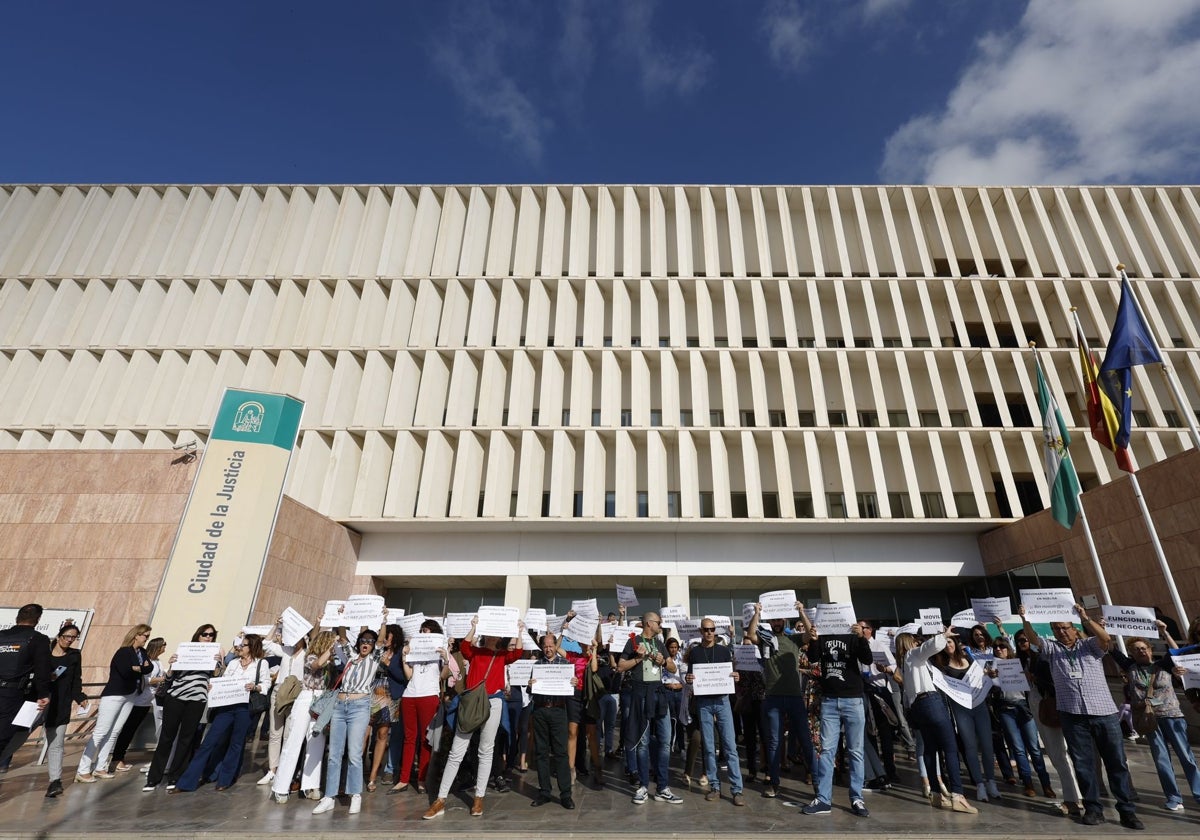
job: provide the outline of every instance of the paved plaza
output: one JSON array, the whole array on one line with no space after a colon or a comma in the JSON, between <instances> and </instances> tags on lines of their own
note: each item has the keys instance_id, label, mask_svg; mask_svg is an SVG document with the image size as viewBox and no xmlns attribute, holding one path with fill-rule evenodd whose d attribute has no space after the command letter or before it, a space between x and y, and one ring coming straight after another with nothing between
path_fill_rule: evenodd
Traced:
<instances>
[{"instance_id":1,"label":"paved plaza","mask_svg":"<svg viewBox=\"0 0 1200 840\"><path fill-rule=\"evenodd\" d=\"M1200 836L1200 807L1189 801L1184 813L1167 813L1147 747L1135 745L1128 750L1146 832L1132 832L1120 827L1110 806L1106 811L1109 823L1090 828L1058 813L1045 798L1028 799L1001 783L1003 797L999 802L981 803L978 817L934 811L920 796L914 763L900 760L902 786L866 796L872 815L864 820L850 814L845 787L835 788L833 815L804 817L795 806L811 799L812 788L792 777L785 777L780 799L761 799L761 786L747 787L747 807L735 808L727 797L719 802L704 802L704 788L683 785L677 764L672 768L673 789L685 798L680 806L651 801L639 807L630 803L630 788L612 772L604 789L593 789L585 778L575 789L576 810L567 812L555 804L530 808L536 789L536 773L518 774L511 791L502 794L489 791L483 818L470 818L468 793L452 793L445 816L432 821L420 820L429 798L411 791L388 797L383 786L375 793L365 793L362 814L349 816L345 800L330 814L312 816L313 803L294 798L285 805L274 804L256 782L266 747L260 744L255 760L231 790L217 793L210 784L189 794L141 793L144 776L135 771L87 786L66 779L66 794L55 800L45 800L46 768L30 766L37 753L25 746L0 784L0 838L64 837L241 838L343 835L393 837L424 836L509 838L570 837L743 837L768 833L777 836L853 834L872 837L969 837L991 840L1018 838L1109 836ZM83 744L69 744L66 767L75 767ZM146 762L148 754L131 753L131 761Z\"/></svg>"}]
</instances>

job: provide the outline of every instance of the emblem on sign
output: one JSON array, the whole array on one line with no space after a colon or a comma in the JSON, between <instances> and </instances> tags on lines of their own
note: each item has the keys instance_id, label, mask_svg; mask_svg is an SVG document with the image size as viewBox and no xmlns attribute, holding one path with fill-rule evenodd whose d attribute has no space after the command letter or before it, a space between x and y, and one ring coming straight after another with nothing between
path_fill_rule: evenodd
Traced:
<instances>
[{"instance_id":1,"label":"emblem on sign","mask_svg":"<svg viewBox=\"0 0 1200 840\"><path fill-rule=\"evenodd\" d=\"M255 401L247 401L238 407L232 426L232 431L240 433L257 433L261 431L265 413L264 405Z\"/></svg>"}]
</instances>

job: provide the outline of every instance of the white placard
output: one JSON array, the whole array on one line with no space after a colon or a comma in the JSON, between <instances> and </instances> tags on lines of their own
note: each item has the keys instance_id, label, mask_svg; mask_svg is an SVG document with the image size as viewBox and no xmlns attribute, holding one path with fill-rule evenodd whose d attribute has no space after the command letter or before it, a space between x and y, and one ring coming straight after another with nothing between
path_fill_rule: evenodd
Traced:
<instances>
[{"instance_id":1,"label":"white placard","mask_svg":"<svg viewBox=\"0 0 1200 840\"><path fill-rule=\"evenodd\" d=\"M518 636L518 624L520 617L519 611L516 607L493 606L481 606L478 611L478 621L476 627L476 637L482 637L487 636L501 638Z\"/></svg>"},{"instance_id":2,"label":"white placard","mask_svg":"<svg viewBox=\"0 0 1200 840\"><path fill-rule=\"evenodd\" d=\"M600 618L596 616L578 614L563 628L563 637L574 640L582 645L593 645Z\"/></svg>"},{"instance_id":3,"label":"white placard","mask_svg":"<svg viewBox=\"0 0 1200 840\"><path fill-rule=\"evenodd\" d=\"M902 633L916 634L920 632L921 628L919 622L912 622L896 629L897 636Z\"/></svg>"},{"instance_id":4,"label":"white placard","mask_svg":"<svg viewBox=\"0 0 1200 840\"><path fill-rule=\"evenodd\" d=\"M701 663L693 662L690 667L694 678L691 684L693 693L697 696L706 696L728 694L734 693L735 687L733 676L733 667L731 663Z\"/></svg>"},{"instance_id":5,"label":"white placard","mask_svg":"<svg viewBox=\"0 0 1200 840\"><path fill-rule=\"evenodd\" d=\"M847 634L851 632L851 626L857 623L853 603L825 603L817 605L812 623L820 635L828 635Z\"/></svg>"},{"instance_id":6,"label":"white placard","mask_svg":"<svg viewBox=\"0 0 1200 840\"><path fill-rule=\"evenodd\" d=\"M405 615L406 611L403 608L389 607L386 610L386 614L385 623L390 624L399 624L400 619Z\"/></svg>"},{"instance_id":7,"label":"white placard","mask_svg":"<svg viewBox=\"0 0 1200 840\"><path fill-rule=\"evenodd\" d=\"M759 651L756 645L743 644L731 646L736 671L761 672L762 668Z\"/></svg>"},{"instance_id":8,"label":"white placard","mask_svg":"<svg viewBox=\"0 0 1200 840\"><path fill-rule=\"evenodd\" d=\"M541 650L536 640L527 632L520 635L522 651L534 651Z\"/></svg>"},{"instance_id":9,"label":"white placard","mask_svg":"<svg viewBox=\"0 0 1200 840\"><path fill-rule=\"evenodd\" d=\"M748 602L743 605L742 612L742 623L743 629L747 629L753 620L756 610L756 602Z\"/></svg>"},{"instance_id":10,"label":"white placard","mask_svg":"<svg viewBox=\"0 0 1200 840\"><path fill-rule=\"evenodd\" d=\"M592 615L599 616L599 612L596 598L591 599L573 600L571 608L577 615Z\"/></svg>"},{"instance_id":11,"label":"white placard","mask_svg":"<svg viewBox=\"0 0 1200 840\"><path fill-rule=\"evenodd\" d=\"M531 688L531 693L544 696L574 696L574 688L571 684L575 671L574 667L570 665L534 664L531 671L531 677L534 682Z\"/></svg>"},{"instance_id":12,"label":"white placard","mask_svg":"<svg viewBox=\"0 0 1200 840\"><path fill-rule=\"evenodd\" d=\"M612 647L614 637L618 640L619 646L623 648L624 644L624 640L627 640L630 633L637 632L630 625L610 624L606 622L600 626L602 645L608 647Z\"/></svg>"},{"instance_id":13,"label":"white placard","mask_svg":"<svg viewBox=\"0 0 1200 840\"><path fill-rule=\"evenodd\" d=\"M523 688L527 688L532 673L532 669L535 663L533 659L521 659L507 665L507 673L510 686L519 686Z\"/></svg>"},{"instance_id":14,"label":"white placard","mask_svg":"<svg viewBox=\"0 0 1200 840\"><path fill-rule=\"evenodd\" d=\"M951 618L948 626L955 627L971 627L978 623L973 609L968 608L955 613Z\"/></svg>"},{"instance_id":15,"label":"white placard","mask_svg":"<svg viewBox=\"0 0 1200 840\"><path fill-rule=\"evenodd\" d=\"M699 628L701 623L701 619L685 619L676 622L676 629L680 639L694 639L699 633Z\"/></svg>"},{"instance_id":16,"label":"white placard","mask_svg":"<svg viewBox=\"0 0 1200 840\"><path fill-rule=\"evenodd\" d=\"M892 648L894 643L890 640L885 640L877 638L870 641L870 646L874 663L886 667L895 667L896 662L892 652Z\"/></svg>"},{"instance_id":17,"label":"white placard","mask_svg":"<svg viewBox=\"0 0 1200 840\"><path fill-rule=\"evenodd\" d=\"M347 601L341 600L328 600L325 605L320 620L320 626L323 628L335 628L339 626L347 626L342 617L342 611L345 607Z\"/></svg>"},{"instance_id":18,"label":"white placard","mask_svg":"<svg viewBox=\"0 0 1200 840\"><path fill-rule=\"evenodd\" d=\"M997 683L1003 692L1025 692L1031 690L1020 660L1014 659L993 659L992 666L997 672Z\"/></svg>"},{"instance_id":19,"label":"white placard","mask_svg":"<svg viewBox=\"0 0 1200 840\"><path fill-rule=\"evenodd\" d=\"M1020 599L1025 608L1025 617L1031 624L1039 622L1074 623L1079 618L1074 609L1075 598L1070 588L1055 588L1051 589L1019 589Z\"/></svg>"},{"instance_id":20,"label":"white placard","mask_svg":"<svg viewBox=\"0 0 1200 840\"><path fill-rule=\"evenodd\" d=\"M781 619L799 617L799 612L796 608L797 600L795 590L778 590L760 594L759 601L762 605L760 620Z\"/></svg>"},{"instance_id":21,"label":"white placard","mask_svg":"<svg viewBox=\"0 0 1200 840\"><path fill-rule=\"evenodd\" d=\"M40 712L36 701L24 701L11 723L11 726L31 729L39 717Z\"/></svg>"},{"instance_id":22,"label":"white placard","mask_svg":"<svg viewBox=\"0 0 1200 840\"><path fill-rule=\"evenodd\" d=\"M208 707L214 708L248 702L249 692L245 686L253 680L243 676L213 678L210 682L210 687L208 699Z\"/></svg>"},{"instance_id":23,"label":"white placard","mask_svg":"<svg viewBox=\"0 0 1200 840\"><path fill-rule=\"evenodd\" d=\"M1012 616L1011 599L1007 597L972 598L970 600L974 623L985 623L995 619L1006 621Z\"/></svg>"},{"instance_id":24,"label":"white placard","mask_svg":"<svg viewBox=\"0 0 1200 840\"><path fill-rule=\"evenodd\" d=\"M1157 620L1153 608L1147 607L1104 605L1102 611L1105 622L1105 628L1108 632L1126 635L1144 636L1150 639L1157 638L1158 634Z\"/></svg>"},{"instance_id":25,"label":"white placard","mask_svg":"<svg viewBox=\"0 0 1200 840\"><path fill-rule=\"evenodd\" d=\"M633 587L619 584L615 585L618 605L629 607L640 606Z\"/></svg>"},{"instance_id":26,"label":"white placard","mask_svg":"<svg viewBox=\"0 0 1200 840\"><path fill-rule=\"evenodd\" d=\"M1172 656L1172 660L1176 666L1184 668L1186 672L1182 676L1183 685L1185 690L1191 688L1200 688L1200 654L1185 654Z\"/></svg>"},{"instance_id":27,"label":"white placard","mask_svg":"<svg viewBox=\"0 0 1200 840\"><path fill-rule=\"evenodd\" d=\"M446 647L446 636L442 634L426 633L418 633L406 638L409 649L407 657L408 662L427 662L440 660L441 655L438 650Z\"/></svg>"},{"instance_id":28,"label":"white placard","mask_svg":"<svg viewBox=\"0 0 1200 840\"><path fill-rule=\"evenodd\" d=\"M562 630L562 626L566 616L560 616L549 614L546 617L546 632L555 634L556 636L560 634Z\"/></svg>"},{"instance_id":29,"label":"white placard","mask_svg":"<svg viewBox=\"0 0 1200 840\"><path fill-rule=\"evenodd\" d=\"M309 622L297 611L289 606L282 612L281 634L283 645L292 646L297 644L299 640L312 630L313 625Z\"/></svg>"},{"instance_id":30,"label":"white placard","mask_svg":"<svg viewBox=\"0 0 1200 840\"><path fill-rule=\"evenodd\" d=\"M242 627L241 632L243 636L248 635L257 635L264 639L268 638L274 633L275 625L247 625Z\"/></svg>"},{"instance_id":31,"label":"white placard","mask_svg":"<svg viewBox=\"0 0 1200 840\"><path fill-rule=\"evenodd\" d=\"M347 599L342 616L344 625L352 628L365 627L372 630L378 631L384 619L384 597L375 595L354 595Z\"/></svg>"},{"instance_id":32,"label":"white placard","mask_svg":"<svg viewBox=\"0 0 1200 840\"><path fill-rule=\"evenodd\" d=\"M661 608L660 618L664 624L669 623L677 624L678 620L685 620L689 618L689 612L687 607L678 605Z\"/></svg>"},{"instance_id":33,"label":"white placard","mask_svg":"<svg viewBox=\"0 0 1200 840\"><path fill-rule=\"evenodd\" d=\"M971 686L963 680L948 676L939 671L934 670L932 674L934 683L944 692L949 699L961 706L968 709L972 709L972 701L974 693Z\"/></svg>"},{"instance_id":34,"label":"white placard","mask_svg":"<svg viewBox=\"0 0 1200 840\"><path fill-rule=\"evenodd\" d=\"M447 613L443 627L446 636L455 639L463 639L471 632L471 622L474 617L474 613L455 613Z\"/></svg>"},{"instance_id":35,"label":"white placard","mask_svg":"<svg viewBox=\"0 0 1200 840\"><path fill-rule=\"evenodd\" d=\"M704 618L714 621L718 634L724 634L728 632L728 629L732 624L730 617L726 615L705 615Z\"/></svg>"},{"instance_id":36,"label":"white placard","mask_svg":"<svg viewBox=\"0 0 1200 840\"><path fill-rule=\"evenodd\" d=\"M171 665L173 672L192 671L198 671L213 672L217 666L220 653L220 645L216 643L194 643L188 642L179 644L175 654L177 658L175 663Z\"/></svg>"},{"instance_id":37,"label":"white placard","mask_svg":"<svg viewBox=\"0 0 1200 840\"><path fill-rule=\"evenodd\" d=\"M420 634L420 626L426 619L425 615L421 612L417 612L401 617L398 622L407 639Z\"/></svg>"},{"instance_id":38,"label":"white placard","mask_svg":"<svg viewBox=\"0 0 1200 840\"><path fill-rule=\"evenodd\" d=\"M923 608L919 610L919 621L922 631L927 634L934 634L942 632L943 628L942 616L940 608L934 607L932 608Z\"/></svg>"},{"instance_id":39,"label":"white placard","mask_svg":"<svg viewBox=\"0 0 1200 840\"><path fill-rule=\"evenodd\" d=\"M547 632L547 610L538 608L529 608L525 614L524 621L527 630L532 630L540 634Z\"/></svg>"}]
</instances>

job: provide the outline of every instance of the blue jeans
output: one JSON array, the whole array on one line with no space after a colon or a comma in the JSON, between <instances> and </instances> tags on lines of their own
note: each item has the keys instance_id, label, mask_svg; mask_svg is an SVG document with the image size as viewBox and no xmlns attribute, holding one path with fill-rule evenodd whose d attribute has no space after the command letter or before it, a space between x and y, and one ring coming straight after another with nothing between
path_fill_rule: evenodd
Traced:
<instances>
[{"instance_id":1,"label":"blue jeans","mask_svg":"<svg viewBox=\"0 0 1200 840\"><path fill-rule=\"evenodd\" d=\"M243 748L251 726L248 704L238 704L217 709L199 748L177 783L178 789L182 791L195 791L204 779L205 771L228 737L228 744L210 777L218 787L229 787L236 779L241 765Z\"/></svg>"},{"instance_id":2,"label":"blue jeans","mask_svg":"<svg viewBox=\"0 0 1200 840\"><path fill-rule=\"evenodd\" d=\"M364 739L370 716L370 696L357 699L337 701L330 721L329 738L329 751L326 768L325 797L337 797L343 759L349 760L344 793L349 795L360 794L363 789L363 761Z\"/></svg>"},{"instance_id":3,"label":"blue jeans","mask_svg":"<svg viewBox=\"0 0 1200 840\"><path fill-rule=\"evenodd\" d=\"M1169 751L1173 750L1179 759L1192 794L1196 801L1200 803L1200 772L1197 767L1196 759L1188 740L1186 719L1182 717L1174 718L1158 717L1158 729L1148 737L1153 758L1162 788L1168 805L1182 803L1182 797L1178 787Z\"/></svg>"},{"instance_id":4,"label":"blue jeans","mask_svg":"<svg viewBox=\"0 0 1200 840\"><path fill-rule=\"evenodd\" d=\"M717 757L717 744L714 738L714 734L720 739L720 746L726 754L731 791L734 796L742 792L743 784L734 730L732 710L727 695L697 697L696 705L705 756L705 766L710 785L713 790L720 791Z\"/></svg>"},{"instance_id":5,"label":"blue jeans","mask_svg":"<svg viewBox=\"0 0 1200 840\"><path fill-rule=\"evenodd\" d=\"M818 798L822 803L831 804L834 766L840 738L844 729L850 775L849 784L849 797L851 801L862 798L862 790L864 778L864 746L865 716L864 697L831 697L821 700L821 751L815 783Z\"/></svg>"},{"instance_id":6,"label":"blue jeans","mask_svg":"<svg viewBox=\"0 0 1200 840\"><path fill-rule=\"evenodd\" d=\"M661 791L669 787L669 751L671 735L671 723L666 698L662 695L665 691L656 684L636 684L631 696L630 722L636 739L636 770L641 788L649 786L651 764L650 753L652 740L654 741L655 759L654 766L657 789Z\"/></svg>"},{"instance_id":7,"label":"blue jeans","mask_svg":"<svg viewBox=\"0 0 1200 840\"><path fill-rule=\"evenodd\" d=\"M1063 733L1084 803L1085 811L1089 813L1102 814L1096 758L1097 752L1105 767L1111 792L1115 799L1117 812L1122 816L1135 814L1131 778L1126 761L1118 711L1108 715L1083 715L1060 711Z\"/></svg>"},{"instance_id":8,"label":"blue jeans","mask_svg":"<svg viewBox=\"0 0 1200 840\"><path fill-rule=\"evenodd\" d=\"M808 769L816 774L816 762L808 722L808 713L802 695L769 695L764 698L762 705L762 715L765 720L765 739L767 747L769 783L773 786L779 786L782 757L786 750L786 743L783 738L784 726L784 715L788 718L792 733L799 733L799 740Z\"/></svg>"},{"instance_id":9,"label":"blue jeans","mask_svg":"<svg viewBox=\"0 0 1200 840\"><path fill-rule=\"evenodd\" d=\"M604 694L599 698L600 718L599 722L602 729L603 746L605 755L613 753L617 744L618 696L611 694Z\"/></svg>"},{"instance_id":10,"label":"blue jeans","mask_svg":"<svg viewBox=\"0 0 1200 840\"><path fill-rule=\"evenodd\" d=\"M938 774L938 752L945 754L945 772L951 793L962 794L963 790L960 768L960 762L955 731L943 696L936 691L926 693L916 699L910 708L908 715L910 724L916 727L922 742L922 758L926 772L923 777L936 789Z\"/></svg>"},{"instance_id":11,"label":"blue jeans","mask_svg":"<svg viewBox=\"0 0 1200 840\"><path fill-rule=\"evenodd\" d=\"M995 781L995 762L990 714L986 703L981 702L978 706L968 709L955 702L949 702L955 722L963 744L964 758L973 783L979 785L984 781ZM983 764L981 769L981 755Z\"/></svg>"},{"instance_id":12,"label":"blue jeans","mask_svg":"<svg viewBox=\"0 0 1200 840\"><path fill-rule=\"evenodd\" d=\"M1016 703L1002 702L997 705L998 716L1013 746L1021 782L1028 787L1032 782L1032 774L1035 770L1044 788L1051 787L1051 780L1046 768L1039 741L1039 736L1033 714L1027 701Z\"/></svg>"}]
</instances>

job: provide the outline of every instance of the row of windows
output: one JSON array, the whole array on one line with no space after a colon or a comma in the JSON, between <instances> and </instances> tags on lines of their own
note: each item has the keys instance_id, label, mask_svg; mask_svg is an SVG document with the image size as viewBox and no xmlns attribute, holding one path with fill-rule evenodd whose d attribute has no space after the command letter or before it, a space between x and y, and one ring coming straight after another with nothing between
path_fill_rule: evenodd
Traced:
<instances>
[{"instance_id":1,"label":"row of windows","mask_svg":"<svg viewBox=\"0 0 1200 840\"><path fill-rule=\"evenodd\" d=\"M861 518L880 518L882 514L877 493L859 492L851 502L855 514ZM938 492L920 492L921 508L927 518L946 518L945 498ZM911 498L907 493L889 492L887 496L893 518L910 518L915 516ZM956 491L953 496L959 518L978 518L980 514L974 493ZM844 493L825 493L829 519L847 518L852 515ZM807 491L792 494L796 519L815 518L813 495ZM734 490L730 495L732 518L749 518L748 493ZM772 519L781 518L779 494L775 492L762 492L763 518ZM716 514L713 492L699 491L700 518L714 518ZM667 516L674 519L682 516L681 491L667 491ZM649 491L636 491L636 517L650 518ZM609 489L605 494L604 517L616 518L617 493ZM575 491L573 497L573 517L582 517L584 508L583 491ZM551 493L547 490L542 497L541 517L550 517ZM518 493L511 494L510 516L517 517ZM478 516L482 519L484 511L484 493L479 496Z\"/></svg>"}]
</instances>

